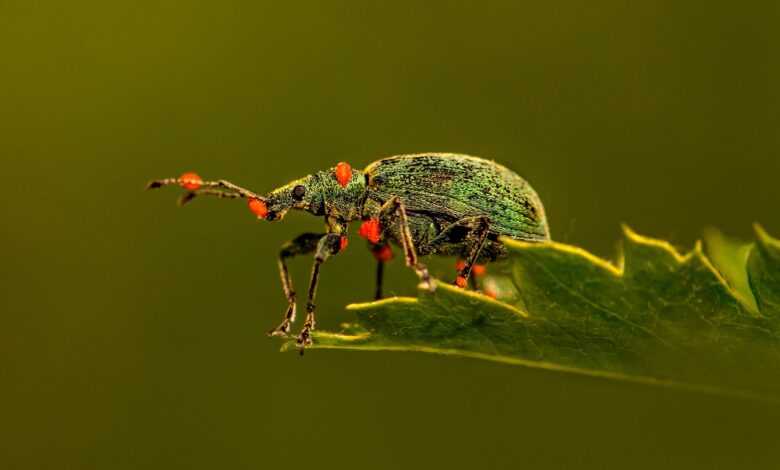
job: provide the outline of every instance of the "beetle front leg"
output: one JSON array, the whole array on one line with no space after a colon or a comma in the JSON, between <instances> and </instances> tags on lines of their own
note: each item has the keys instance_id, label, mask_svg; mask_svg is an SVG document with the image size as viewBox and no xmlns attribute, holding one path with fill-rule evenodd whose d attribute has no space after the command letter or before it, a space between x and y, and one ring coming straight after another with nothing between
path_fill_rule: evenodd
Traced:
<instances>
[{"instance_id":1,"label":"beetle front leg","mask_svg":"<svg viewBox=\"0 0 780 470\"><path fill-rule=\"evenodd\" d=\"M288 307L282 322L279 326L267 332L269 336L285 336L289 333L291 325L295 320L296 312L296 295L287 265L287 260L298 255L311 253L316 250L318 242L325 235L321 233L305 233L282 245L278 257L278 263L281 280L285 296L288 302Z\"/></svg>"},{"instance_id":2,"label":"beetle front leg","mask_svg":"<svg viewBox=\"0 0 780 470\"><path fill-rule=\"evenodd\" d=\"M398 196L396 196L384 203L380 211L379 219L380 225L385 231L390 230L397 226L400 236L407 266L415 270L415 271L428 290L432 291L436 288L431 281L427 267L419 261L404 205Z\"/></svg>"},{"instance_id":3,"label":"beetle front leg","mask_svg":"<svg viewBox=\"0 0 780 470\"><path fill-rule=\"evenodd\" d=\"M297 338L296 342L302 355L305 347L312 344L311 331L316 327L315 312L315 306L314 302L319 281L320 271L321 265L332 255L337 254L340 250L340 245L341 235L334 233L330 233L321 237L317 243L310 281L307 300L307 315L302 329Z\"/></svg>"}]
</instances>

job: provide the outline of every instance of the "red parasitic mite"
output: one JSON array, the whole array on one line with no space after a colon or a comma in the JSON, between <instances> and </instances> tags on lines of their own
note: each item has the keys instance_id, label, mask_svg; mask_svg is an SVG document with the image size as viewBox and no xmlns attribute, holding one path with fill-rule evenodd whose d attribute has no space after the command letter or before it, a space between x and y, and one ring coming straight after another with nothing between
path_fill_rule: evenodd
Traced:
<instances>
[{"instance_id":1,"label":"red parasitic mite","mask_svg":"<svg viewBox=\"0 0 780 470\"><path fill-rule=\"evenodd\" d=\"M342 188L346 187L352 177L352 170L350 164L343 162L341 162L336 165L334 174L338 182Z\"/></svg>"},{"instance_id":2,"label":"red parasitic mite","mask_svg":"<svg viewBox=\"0 0 780 470\"><path fill-rule=\"evenodd\" d=\"M359 236L365 239L373 244L378 244L380 239L381 233L381 228L379 220L380 219L374 218L364 221L363 221L359 229Z\"/></svg>"},{"instance_id":3,"label":"red parasitic mite","mask_svg":"<svg viewBox=\"0 0 780 470\"><path fill-rule=\"evenodd\" d=\"M474 264L471 268L471 274L475 276L475 277L479 277L485 275L487 270L486 265L482 264ZM457 272L463 272L466 267L466 261L462 259L458 259L455 266Z\"/></svg>"},{"instance_id":4,"label":"red parasitic mite","mask_svg":"<svg viewBox=\"0 0 780 470\"><path fill-rule=\"evenodd\" d=\"M482 264L474 264L472 267L472 274L475 276L480 277L484 275L485 275L487 270L486 265Z\"/></svg>"},{"instance_id":5,"label":"red parasitic mite","mask_svg":"<svg viewBox=\"0 0 780 470\"><path fill-rule=\"evenodd\" d=\"M387 243L383 245L379 245L375 247L372 251L374 258L378 261L383 262L387 262L391 260L394 255L392 249Z\"/></svg>"},{"instance_id":6,"label":"red parasitic mite","mask_svg":"<svg viewBox=\"0 0 780 470\"><path fill-rule=\"evenodd\" d=\"M252 212L260 219L264 219L268 216L268 211L267 204L263 201L257 198L249 198L248 202L248 206L251 212Z\"/></svg>"},{"instance_id":7,"label":"red parasitic mite","mask_svg":"<svg viewBox=\"0 0 780 470\"><path fill-rule=\"evenodd\" d=\"M196 190L200 188L202 184L202 180L200 176L193 172L186 172L179 177L181 187L188 190Z\"/></svg>"}]
</instances>

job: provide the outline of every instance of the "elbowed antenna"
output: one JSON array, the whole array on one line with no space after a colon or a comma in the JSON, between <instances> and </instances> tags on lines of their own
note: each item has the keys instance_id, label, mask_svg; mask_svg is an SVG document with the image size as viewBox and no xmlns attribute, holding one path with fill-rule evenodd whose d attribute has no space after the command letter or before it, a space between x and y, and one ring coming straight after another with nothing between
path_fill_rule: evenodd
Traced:
<instances>
[{"instance_id":1,"label":"elbowed antenna","mask_svg":"<svg viewBox=\"0 0 780 470\"><path fill-rule=\"evenodd\" d=\"M188 191L179 198L178 203L181 207L191 201L197 196L206 195L232 199L239 198L243 198L248 199L248 204L251 211L259 218L265 218L268 212L267 205L267 198L250 191L225 180L209 181L203 181L201 177L197 174L192 172L187 172L176 178L169 178L151 181L147 184L146 189L156 189L164 186L175 185L183 188Z\"/></svg>"}]
</instances>

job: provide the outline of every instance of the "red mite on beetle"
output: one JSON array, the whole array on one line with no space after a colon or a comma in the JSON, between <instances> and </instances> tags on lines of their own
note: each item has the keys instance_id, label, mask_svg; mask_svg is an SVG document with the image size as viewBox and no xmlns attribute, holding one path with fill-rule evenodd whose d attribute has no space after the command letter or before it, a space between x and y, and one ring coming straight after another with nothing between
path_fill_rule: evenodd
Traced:
<instances>
[{"instance_id":1,"label":"red mite on beetle","mask_svg":"<svg viewBox=\"0 0 780 470\"><path fill-rule=\"evenodd\" d=\"M315 298L322 264L332 256L344 251L348 247L347 228L349 223L360 219L359 236L367 240L372 254L377 261L375 298L381 299L384 264L393 258L391 243L402 248L406 265L415 271L426 289L435 290L435 283L418 257L432 255L459 256L454 284L463 288L485 273L484 263L504 257L507 252L499 237L503 236L524 241L548 241L550 236L543 205L536 193L526 181L510 170L492 161L460 154L426 153L383 158L372 163L362 170L354 170L348 163L340 162L334 167L293 181L262 196L225 180L205 181L194 172L183 173L180 177L151 181L146 189L177 185L187 190L179 200L182 205L199 196L207 195L230 199L247 198L248 209L258 218L269 221L281 220L290 209L303 210L325 219L325 233L305 233L284 244L277 255L284 294L288 302L282 323L268 334L272 336L287 336L296 317L296 295L286 262L294 256L313 253L314 260L307 296L305 321L296 341L301 351L312 342L312 331L315 327Z\"/></svg>"}]
</instances>

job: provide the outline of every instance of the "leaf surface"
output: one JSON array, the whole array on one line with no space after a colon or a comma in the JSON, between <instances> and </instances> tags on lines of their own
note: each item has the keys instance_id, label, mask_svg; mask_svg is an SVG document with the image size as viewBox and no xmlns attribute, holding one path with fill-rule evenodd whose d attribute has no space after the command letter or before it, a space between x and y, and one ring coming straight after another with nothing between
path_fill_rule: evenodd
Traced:
<instances>
[{"instance_id":1,"label":"leaf surface","mask_svg":"<svg viewBox=\"0 0 780 470\"><path fill-rule=\"evenodd\" d=\"M528 366L645 381L670 381L731 386L774 391L775 382L762 382L767 374L780 371L780 243L757 226L755 244L740 243L711 230L707 235L707 255L699 242L689 253L682 254L666 242L641 236L624 226L621 253L616 263L605 261L580 248L555 242L533 243L504 239L509 251L508 270L517 290L507 303L439 282L435 291L420 290L417 298L399 297L347 306L357 317L355 322L344 326L342 333L315 331L315 348L421 351L474 357Z\"/></svg>"}]
</instances>

